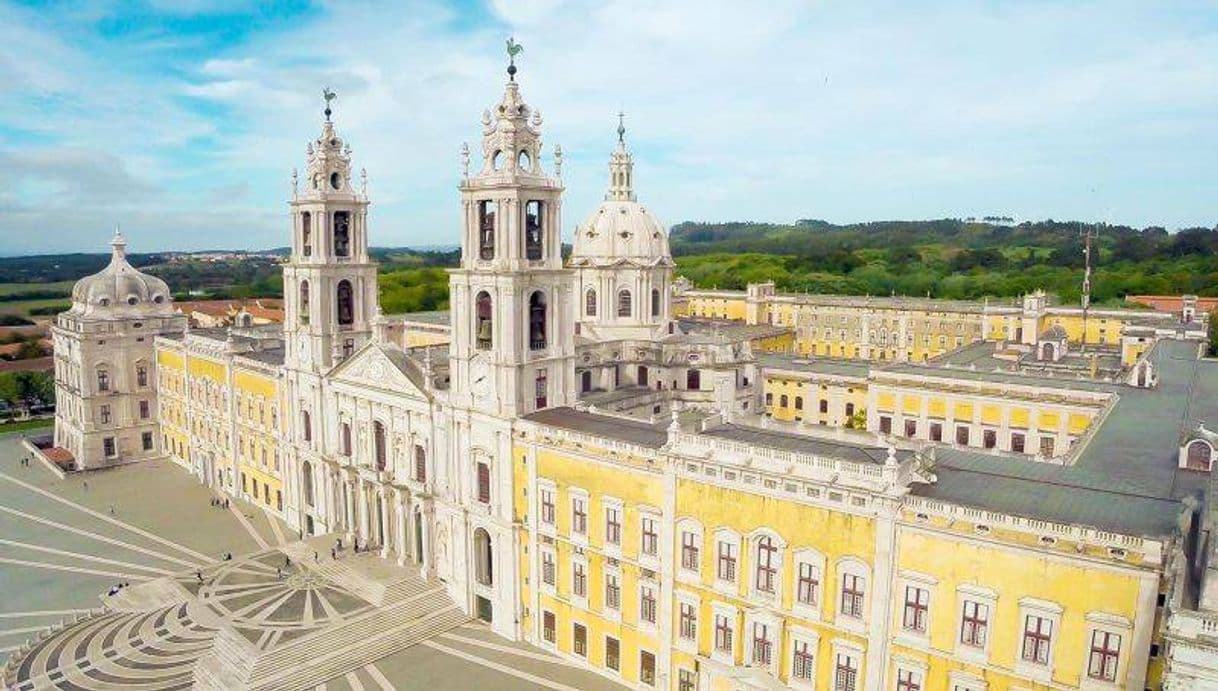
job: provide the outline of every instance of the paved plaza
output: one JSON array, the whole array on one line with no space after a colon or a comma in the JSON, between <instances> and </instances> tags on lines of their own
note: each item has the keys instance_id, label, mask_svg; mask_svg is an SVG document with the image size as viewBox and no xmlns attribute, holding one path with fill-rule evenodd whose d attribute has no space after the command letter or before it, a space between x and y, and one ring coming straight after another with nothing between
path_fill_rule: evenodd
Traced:
<instances>
[{"instance_id":1,"label":"paved plaza","mask_svg":"<svg viewBox=\"0 0 1218 691\"><path fill-rule=\"evenodd\" d=\"M498 638L460 612L437 585L422 581L413 570L388 565L374 555L350 555L331 561L326 537L303 543L286 525L253 505L234 502L227 508L213 506L210 492L177 466L161 461L59 479L36 463L25 467L19 435L0 437L0 659L16 654L5 679L19 689L185 689L199 686L200 673L212 688L233 688L236 668L249 688L315 688L330 691L383 691L387 689L617 689L621 686L537 649ZM318 671L315 677L294 672L305 667Z\"/></svg>"}]
</instances>

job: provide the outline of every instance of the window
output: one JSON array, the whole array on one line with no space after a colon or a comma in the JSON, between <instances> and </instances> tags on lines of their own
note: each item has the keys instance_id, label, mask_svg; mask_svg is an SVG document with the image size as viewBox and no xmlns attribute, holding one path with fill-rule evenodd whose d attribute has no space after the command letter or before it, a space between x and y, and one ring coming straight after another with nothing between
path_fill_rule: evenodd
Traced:
<instances>
[{"instance_id":1,"label":"window","mask_svg":"<svg viewBox=\"0 0 1218 691\"><path fill-rule=\"evenodd\" d=\"M678 691L696 691L697 687L697 678L696 673L692 670L681 668L678 671Z\"/></svg>"},{"instance_id":2,"label":"window","mask_svg":"<svg viewBox=\"0 0 1218 691\"><path fill-rule=\"evenodd\" d=\"M546 550L541 552L541 560L542 580L544 584L554 586L556 582L556 569L555 556L552 551Z\"/></svg>"},{"instance_id":3,"label":"window","mask_svg":"<svg viewBox=\"0 0 1218 691\"><path fill-rule=\"evenodd\" d=\"M1117 671L1121 642L1121 634L1096 629L1092 631L1090 651L1088 665L1088 676L1093 679L1111 682L1116 680Z\"/></svg>"},{"instance_id":4,"label":"window","mask_svg":"<svg viewBox=\"0 0 1218 691\"><path fill-rule=\"evenodd\" d=\"M921 691L920 675L916 672L910 670L900 669L897 675L897 691Z\"/></svg>"},{"instance_id":5,"label":"window","mask_svg":"<svg viewBox=\"0 0 1218 691\"><path fill-rule=\"evenodd\" d=\"M621 596L620 577L618 574L610 572L606 572L605 577L605 608L616 611L620 609Z\"/></svg>"},{"instance_id":6,"label":"window","mask_svg":"<svg viewBox=\"0 0 1218 691\"><path fill-rule=\"evenodd\" d=\"M656 597L654 585L645 583L640 586L640 620L653 625L656 621Z\"/></svg>"},{"instance_id":7,"label":"window","mask_svg":"<svg viewBox=\"0 0 1218 691\"><path fill-rule=\"evenodd\" d=\"M917 433L917 420L906 420L904 426L904 430L905 436L911 438L916 437Z\"/></svg>"},{"instance_id":8,"label":"window","mask_svg":"<svg viewBox=\"0 0 1218 691\"><path fill-rule=\"evenodd\" d=\"M573 623L573 652L577 655L586 657L587 653L587 631L586 627L578 623Z\"/></svg>"},{"instance_id":9,"label":"window","mask_svg":"<svg viewBox=\"0 0 1218 691\"><path fill-rule=\"evenodd\" d=\"M586 597L587 591L587 584L586 565L581 562L574 562L572 573L572 590L574 595L578 597Z\"/></svg>"},{"instance_id":10,"label":"window","mask_svg":"<svg viewBox=\"0 0 1218 691\"><path fill-rule=\"evenodd\" d=\"M489 465L483 461L476 464L477 487L477 500L483 504L489 504L491 495L491 482Z\"/></svg>"},{"instance_id":11,"label":"window","mask_svg":"<svg viewBox=\"0 0 1218 691\"><path fill-rule=\"evenodd\" d=\"M546 322L547 316L545 295L540 291L534 291L529 298L529 332L530 336L529 345L531 350L544 350L547 344L546 329Z\"/></svg>"},{"instance_id":12,"label":"window","mask_svg":"<svg viewBox=\"0 0 1218 691\"><path fill-rule=\"evenodd\" d=\"M1046 666L1049 664L1049 656L1052 637L1052 631L1053 623L1049 618L1034 614L1025 615L1024 630L1022 640L1022 660L1029 663Z\"/></svg>"},{"instance_id":13,"label":"window","mask_svg":"<svg viewBox=\"0 0 1218 691\"><path fill-rule=\"evenodd\" d=\"M414 448L414 479L421 483L426 481L427 474L426 467L426 452L422 445L416 444Z\"/></svg>"},{"instance_id":14,"label":"window","mask_svg":"<svg viewBox=\"0 0 1218 691\"><path fill-rule=\"evenodd\" d=\"M686 388L689 390L700 390L700 371L696 369L691 369L687 371L687 377Z\"/></svg>"},{"instance_id":15,"label":"window","mask_svg":"<svg viewBox=\"0 0 1218 691\"><path fill-rule=\"evenodd\" d=\"M536 200L529 200L525 205L525 240L526 260L540 260L543 255L543 217L544 205L542 201Z\"/></svg>"},{"instance_id":16,"label":"window","mask_svg":"<svg viewBox=\"0 0 1218 691\"><path fill-rule=\"evenodd\" d=\"M104 368L99 368L97 371L97 388L99 392L106 392L110 390L110 380L108 370Z\"/></svg>"},{"instance_id":17,"label":"window","mask_svg":"<svg viewBox=\"0 0 1218 691\"><path fill-rule=\"evenodd\" d=\"M544 488L540 488L540 521L544 524L553 525L555 521L555 514L554 493L552 489Z\"/></svg>"},{"instance_id":18,"label":"window","mask_svg":"<svg viewBox=\"0 0 1218 691\"><path fill-rule=\"evenodd\" d=\"M631 292L627 289L623 289L618 292L617 317L630 317L632 314L632 299Z\"/></svg>"},{"instance_id":19,"label":"window","mask_svg":"<svg viewBox=\"0 0 1218 691\"><path fill-rule=\"evenodd\" d=\"M798 639L793 641L793 653L791 677L796 680L809 682L812 680L815 668L814 663L814 653L811 645L807 640Z\"/></svg>"},{"instance_id":20,"label":"window","mask_svg":"<svg viewBox=\"0 0 1218 691\"><path fill-rule=\"evenodd\" d=\"M475 302L475 339L476 347L481 350L487 350L491 348L493 343L493 307L490 295L483 290L477 296Z\"/></svg>"},{"instance_id":21,"label":"window","mask_svg":"<svg viewBox=\"0 0 1218 691\"><path fill-rule=\"evenodd\" d=\"M637 370L637 382L639 386L644 387L648 386L648 378L649 372L647 367L640 365Z\"/></svg>"},{"instance_id":22,"label":"window","mask_svg":"<svg viewBox=\"0 0 1218 691\"><path fill-rule=\"evenodd\" d=\"M986 449L994 449L997 444L997 440L996 431L992 430L983 430L983 447Z\"/></svg>"},{"instance_id":23,"label":"window","mask_svg":"<svg viewBox=\"0 0 1218 691\"><path fill-rule=\"evenodd\" d=\"M965 645L977 648L984 648L986 643L989 613L989 608L987 604L971 600L964 600L962 612L960 642Z\"/></svg>"},{"instance_id":24,"label":"window","mask_svg":"<svg viewBox=\"0 0 1218 691\"><path fill-rule=\"evenodd\" d=\"M715 650L724 653L731 654L733 650L733 627L731 618L725 614L715 614L715 633L714 642Z\"/></svg>"},{"instance_id":25,"label":"window","mask_svg":"<svg viewBox=\"0 0 1218 691\"><path fill-rule=\"evenodd\" d=\"M836 656L834 676L834 691L855 691L857 687L858 667L858 661L853 655L843 652L839 652Z\"/></svg>"},{"instance_id":26,"label":"window","mask_svg":"<svg viewBox=\"0 0 1218 691\"><path fill-rule=\"evenodd\" d=\"M903 628L910 631L925 633L927 629L927 617L929 602L929 590L910 585L905 587L905 597L902 621Z\"/></svg>"},{"instance_id":27,"label":"window","mask_svg":"<svg viewBox=\"0 0 1218 691\"><path fill-rule=\"evenodd\" d=\"M652 289L651 294L651 314L654 318L660 316L661 312L661 292L657 289Z\"/></svg>"},{"instance_id":28,"label":"window","mask_svg":"<svg viewBox=\"0 0 1218 691\"><path fill-rule=\"evenodd\" d=\"M611 637L605 637L605 666L609 669L616 672L620 670L620 643L618 639Z\"/></svg>"},{"instance_id":29,"label":"window","mask_svg":"<svg viewBox=\"0 0 1218 691\"><path fill-rule=\"evenodd\" d=\"M779 406L783 408L788 407L788 397L785 393L780 396L780 401Z\"/></svg>"},{"instance_id":30,"label":"window","mask_svg":"<svg viewBox=\"0 0 1218 691\"><path fill-rule=\"evenodd\" d=\"M1047 458L1054 456L1055 448L1055 438L1050 436L1042 436L1040 439L1040 455Z\"/></svg>"},{"instance_id":31,"label":"window","mask_svg":"<svg viewBox=\"0 0 1218 691\"><path fill-rule=\"evenodd\" d=\"M736 581L737 550L737 543L733 540L726 540L722 539L718 541L718 554L716 570L716 577L721 581L732 582Z\"/></svg>"},{"instance_id":32,"label":"window","mask_svg":"<svg viewBox=\"0 0 1218 691\"><path fill-rule=\"evenodd\" d=\"M333 227L334 247L335 255L339 257L346 257L350 256L350 213L347 211L336 211L333 216L334 229Z\"/></svg>"},{"instance_id":33,"label":"window","mask_svg":"<svg viewBox=\"0 0 1218 691\"><path fill-rule=\"evenodd\" d=\"M942 441L942 424L937 422L932 422L930 425L930 440L933 441L938 442Z\"/></svg>"},{"instance_id":34,"label":"window","mask_svg":"<svg viewBox=\"0 0 1218 691\"><path fill-rule=\"evenodd\" d=\"M139 363L136 367L136 371L137 387L146 387L148 384L148 370L145 364Z\"/></svg>"},{"instance_id":35,"label":"window","mask_svg":"<svg viewBox=\"0 0 1218 691\"><path fill-rule=\"evenodd\" d=\"M556 618L554 613L549 611L543 611L543 640L548 643L552 644L556 643Z\"/></svg>"},{"instance_id":36,"label":"window","mask_svg":"<svg viewBox=\"0 0 1218 691\"><path fill-rule=\"evenodd\" d=\"M595 316L597 309L597 292L593 289L588 289L585 294L585 316Z\"/></svg>"},{"instance_id":37,"label":"window","mask_svg":"<svg viewBox=\"0 0 1218 691\"><path fill-rule=\"evenodd\" d=\"M474 532L475 571L476 579L479 584L488 586L493 585L493 554L492 543L488 532L483 528L477 528Z\"/></svg>"},{"instance_id":38,"label":"window","mask_svg":"<svg viewBox=\"0 0 1218 691\"><path fill-rule=\"evenodd\" d=\"M385 431L384 425L378 421L374 421L373 426L374 451L375 467L377 471L385 471L387 461L386 457L387 453Z\"/></svg>"},{"instance_id":39,"label":"window","mask_svg":"<svg viewBox=\"0 0 1218 691\"><path fill-rule=\"evenodd\" d=\"M309 324L310 302L310 290L308 280L301 282L299 289L299 313L298 317L301 324Z\"/></svg>"},{"instance_id":40,"label":"window","mask_svg":"<svg viewBox=\"0 0 1218 691\"><path fill-rule=\"evenodd\" d=\"M344 279L339 282L336 287L336 297L337 323L340 325L350 325L354 323L354 300L353 289L350 281Z\"/></svg>"},{"instance_id":41,"label":"window","mask_svg":"<svg viewBox=\"0 0 1218 691\"><path fill-rule=\"evenodd\" d=\"M340 441L341 453L346 456L351 456L352 452L351 433L350 425L345 422L340 423Z\"/></svg>"},{"instance_id":42,"label":"window","mask_svg":"<svg viewBox=\"0 0 1218 691\"><path fill-rule=\"evenodd\" d=\"M311 256L312 251L311 238L311 213L306 211L301 214L302 228L302 254L305 258Z\"/></svg>"},{"instance_id":43,"label":"window","mask_svg":"<svg viewBox=\"0 0 1218 691\"><path fill-rule=\"evenodd\" d=\"M1018 453L1025 453L1025 435L1021 433L1012 433L1011 438L1011 451Z\"/></svg>"},{"instance_id":44,"label":"window","mask_svg":"<svg viewBox=\"0 0 1218 691\"><path fill-rule=\"evenodd\" d=\"M772 406L773 402L773 396L772 392L767 392L765 395L765 406Z\"/></svg>"},{"instance_id":45,"label":"window","mask_svg":"<svg viewBox=\"0 0 1218 691\"><path fill-rule=\"evenodd\" d=\"M144 451L149 451L153 449L153 434L150 432L143 432L141 436L142 442L142 447Z\"/></svg>"},{"instance_id":46,"label":"window","mask_svg":"<svg viewBox=\"0 0 1218 691\"><path fill-rule=\"evenodd\" d=\"M699 567L699 534L688 531L682 531L681 564L683 569L691 571L698 571Z\"/></svg>"},{"instance_id":47,"label":"window","mask_svg":"<svg viewBox=\"0 0 1218 691\"><path fill-rule=\"evenodd\" d=\"M587 527L586 498L577 496L571 498L572 506L572 532L581 535L586 535L587 531Z\"/></svg>"},{"instance_id":48,"label":"window","mask_svg":"<svg viewBox=\"0 0 1218 691\"><path fill-rule=\"evenodd\" d=\"M620 508L613 506L605 508L605 539L607 543L614 545L620 545L621 541L621 525Z\"/></svg>"},{"instance_id":49,"label":"window","mask_svg":"<svg viewBox=\"0 0 1218 691\"><path fill-rule=\"evenodd\" d=\"M540 409L547 407L547 395L548 391L547 374L546 369L538 369L536 374L535 385L535 408Z\"/></svg>"},{"instance_id":50,"label":"window","mask_svg":"<svg viewBox=\"0 0 1218 691\"><path fill-rule=\"evenodd\" d=\"M99 420L101 424L106 425L111 424L111 410L109 404L102 404L99 409Z\"/></svg>"},{"instance_id":51,"label":"window","mask_svg":"<svg viewBox=\"0 0 1218 691\"><path fill-rule=\"evenodd\" d=\"M494 202L489 200L478 201L479 227L479 257L483 260L490 260L494 258L495 250L495 218L496 214L493 206Z\"/></svg>"},{"instance_id":52,"label":"window","mask_svg":"<svg viewBox=\"0 0 1218 691\"><path fill-rule=\"evenodd\" d=\"M816 606L818 599L818 592L820 576L819 569L813 564L801 561L798 565L796 596L799 603L810 606Z\"/></svg>"},{"instance_id":53,"label":"window","mask_svg":"<svg viewBox=\"0 0 1218 691\"><path fill-rule=\"evenodd\" d=\"M852 418L854 414L855 408L853 403L847 403L845 407L845 414L847 418Z\"/></svg>"},{"instance_id":54,"label":"window","mask_svg":"<svg viewBox=\"0 0 1218 691\"><path fill-rule=\"evenodd\" d=\"M794 406L795 410L803 411L803 400L802 396L794 396Z\"/></svg>"},{"instance_id":55,"label":"window","mask_svg":"<svg viewBox=\"0 0 1218 691\"><path fill-rule=\"evenodd\" d=\"M696 605L682 601L679 606L679 636L684 639L689 640L696 640Z\"/></svg>"},{"instance_id":56,"label":"window","mask_svg":"<svg viewBox=\"0 0 1218 691\"><path fill-rule=\"evenodd\" d=\"M643 554L653 556L658 555L658 536L656 519L652 516L643 516L641 520L641 527L642 531L641 548Z\"/></svg>"},{"instance_id":57,"label":"window","mask_svg":"<svg viewBox=\"0 0 1218 691\"><path fill-rule=\"evenodd\" d=\"M863 617L864 592L864 578L856 574L847 573L842 575L842 584L840 613L844 616L860 619Z\"/></svg>"},{"instance_id":58,"label":"window","mask_svg":"<svg viewBox=\"0 0 1218 691\"><path fill-rule=\"evenodd\" d=\"M829 403L827 399L820 399L819 404L819 412L823 414L828 414L828 407Z\"/></svg>"},{"instance_id":59,"label":"window","mask_svg":"<svg viewBox=\"0 0 1218 691\"><path fill-rule=\"evenodd\" d=\"M116 448L115 439L112 437L107 437L103 439L103 452L105 457L112 457L116 455Z\"/></svg>"},{"instance_id":60,"label":"window","mask_svg":"<svg viewBox=\"0 0 1218 691\"><path fill-rule=\"evenodd\" d=\"M656 663L654 654L647 651L640 651L640 681L645 684L652 686L655 684L655 671Z\"/></svg>"},{"instance_id":61,"label":"window","mask_svg":"<svg viewBox=\"0 0 1218 691\"><path fill-rule=\"evenodd\" d=\"M889 416L880 416L879 423L880 432L886 434L890 434L892 425L892 418Z\"/></svg>"},{"instance_id":62,"label":"window","mask_svg":"<svg viewBox=\"0 0 1218 691\"><path fill-rule=\"evenodd\" d=\"M149 419L150 415L150 402L146 400L140 400L139 403L139 415L140 419Z\"/></svg>"},{"instance_id":63,"label":"window","mask_svg":"<svg viewBox=\"0 0 1218 691\"><path fill-rule=\"evenodd\" d=\"M775 583L777 575L777 554L778 550L772 537L762 536L756 541L756 558L755 589L763 593L773 594L775 590Z\"/></svg>"},{"instance_id":64,"label":"window","mask_svg":"<svg viewBox=\"0 0 1218 691\"><path fill-rule=\"evenodd\" d=\"M966 446L969 444L970 434L970 428L963 426L958 426L956 429L956 443L962 446Z\"/></svg>"},{"instance_id":65,"label":"window","mask_svg":"<svg viewBox=\"0 0 1218 691\"><path fill-rule=\"evenodd\" d=\"M301 411L302 440L306 442L311 442L311 419L308 411Z\"/></svg>"},{"instance_id":66,"label":"window","mask_svg":"<svg viewBox=\"0 0 1218 691\"><path fill-rule=\"evenodd\" d=\"M752 660L755 665L767 667L771 664L773 643L769 638L769 625L759 622L754 622L753 627L753 649Z\"/></svg>"}]
</instances>

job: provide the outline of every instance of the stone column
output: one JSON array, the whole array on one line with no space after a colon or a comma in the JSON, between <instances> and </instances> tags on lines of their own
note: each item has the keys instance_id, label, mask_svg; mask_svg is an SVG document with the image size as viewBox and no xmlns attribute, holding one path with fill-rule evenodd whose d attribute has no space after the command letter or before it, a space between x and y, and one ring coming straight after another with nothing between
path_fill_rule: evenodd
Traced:
<instances>
[{"instance_id":1,"label":"stone column","mask_svg":"<svg viewBox=\"0 0 1218 691\"><path fill-rule=\"evenodd\" d=\"M377 494L380 507L380 532L382 537L381 554L381 558L387 558L391 551L391 544L394 542L393 537L393 533L391 529L390 514L393 508L389 500L389 496L382 485Z\"/></svg>"},{"instance_id":2,"label":"stone column","mask_svg":"<svg viewBox=\"0 0 1218 691\"><path fill-rule=\"evenodd\" d=\"M395 511L396 517L396 531L398 548L397 551L397 562L400 567L406 564L407 555L409 551L407 525L406 517L408 509L408 504L403 490L399 489L396 493Z\"/></svg>"}]
</instances>

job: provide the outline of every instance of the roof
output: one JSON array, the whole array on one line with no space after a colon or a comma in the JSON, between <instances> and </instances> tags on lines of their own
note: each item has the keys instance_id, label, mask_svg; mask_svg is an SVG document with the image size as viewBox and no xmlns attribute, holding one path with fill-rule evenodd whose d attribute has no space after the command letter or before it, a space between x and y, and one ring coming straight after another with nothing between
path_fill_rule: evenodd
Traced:
<instances>
[{"instance_id":1,"label":"roof","mask_svg":"<svg viewBox=\"0 0 1218 691\"><path fill-rule=\"evenodd\" d=\"M872 366L869 361L838 358L798 356L766 352L757 354L758 363L767 368L775 368L846 377L866 378Z\"/></svg>"},{"instance_id":2,"label":"roof","mask_svg":"<svg viewBox=\"0 0 1218 691\"><path fill-rule=\"evenodd\" d=\"M1203 419L1214 419L1218 411L1218 363L1198 359L1196 342L1163 340L1152 355L1159 379L1158 387L1146 389L1122 387L1117 402L1072 466L1061 466L1017 458L1000 458L960 449L942 448L937 451L936 483L913 486L915 495L1045 520L1084 525L1130 534L1160 537L1174 533L1183 498L1198 494L1209 476L1176 467L1180 431L1193 428Z\"/></svg>"},{"instance_id":3,"label":"roof","mask_svg":"<svg viewBox=\"0 0 1218 691\"><path fill-rule=\"evenodd\" d=\"M282 365L285 357L285 349L281 347L249 352L240 354L241 357L273 365Z\"/></svg>"},{"instance_id":4,"label":"roof","mask_svg":"<svg viewBox=\"0 0 1218 691\"><path fill-rule=\"evenodd\" d=\"M569 407L557 407L543 410L527 415L524 419L544 425L641 445L650 448L659 448L667 442L667 432L665 426L661 424L654 425L643 421L582 411Z\"/></svg>"},{"instance_id":5,"label":"roof","mask_svg":"<svg viewBox=\"0 0 1218 691\"><path fill-rule=\"evenodd\" d=\"M805 453L862 463L883 464L888 456L888 446L838 441L771 429L766 429L735 424L729 424L703 431L703 435L731 440L768 448ZM913 456L914 452L908 449L897 449L895 453L898 461L903 461Z\"/></svg>"},{"instance_id":6,"label":"roof","mask_svg":"<svg viewBox=\"0 0 1218 691\"><path fill-rule=\"evenodd\" d=\"M388 319L398 322L418 322L448 326L450 323L450 312L446 310L436 310L434 311L425 311L402 313L387 315Z\"/></svg>"}]
</instances>

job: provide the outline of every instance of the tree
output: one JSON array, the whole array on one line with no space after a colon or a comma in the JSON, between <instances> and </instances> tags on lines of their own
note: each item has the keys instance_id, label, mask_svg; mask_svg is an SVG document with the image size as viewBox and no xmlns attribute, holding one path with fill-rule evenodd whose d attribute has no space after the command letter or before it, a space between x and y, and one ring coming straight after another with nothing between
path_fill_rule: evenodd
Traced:
<instances>
[{"instance_id":1,"label":"tree","mask_svg":"<svg viewBox=\"0 0 1218 691\"><path fill-rule=\"evenodd\" d=\"M1208 329L1209 351L1210 356L1218 356L1218 309L1216 309L1209 314Z\"/></svg>"}]
</instances>

